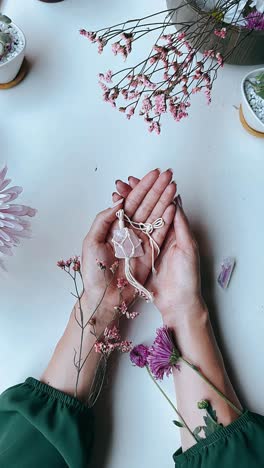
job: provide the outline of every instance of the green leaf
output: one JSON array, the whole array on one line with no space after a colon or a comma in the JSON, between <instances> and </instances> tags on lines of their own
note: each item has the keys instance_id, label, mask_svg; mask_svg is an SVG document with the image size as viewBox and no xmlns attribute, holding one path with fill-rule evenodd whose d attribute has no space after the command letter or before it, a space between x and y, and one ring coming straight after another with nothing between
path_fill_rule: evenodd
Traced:
<instances>
[{"instance_id":1,"label":"green leaf","mask_svg":"<svg viewBox=\"0 0 264 468\"><path fill-rule=\"evenodd\" d=\"M10 24L12 21L8 16L0 14L0 22L2 22L6 24Z\"/></svg>"},{"instance_id":2,"label":"green leaf","mask_svg":"<svg viewBox=\"0 0 264 468\"><path fill-rule=\"evenodd\" d=\"M212 407L209 401L208 403L207 412L215 422L216 424L218 420L216 413L216 412Z\"/></svg>"},{"instance_id":3,"label":"green leaf","mask_svg":"<svg viewBox=\"0 0 264 468\"><path fill-rule=\"evenodd\" d=\"M263 89L259 91L255 91L257 92L255 93L263 99L264 99L264 89Z\"/></svg>"},{"instance_id":4,"label":"green leaf","mask_svg":"<svg viewBox=\"0 0 264 468\"><path fill-rule=\"evenodd\" d=\"M207 401L206 415L203 418L206 426L202 426L201 429L203 429L206 437L210 436L210 435L223 427L222 424L219 424L216 412L213 408L209 401Z\"/></svg>"},{"instance_id":5,"label":"green leaf","mask_svg":"<svg viewBox=\"0 0 264 468\"><path fill-rule=\"evenodd\" d=\"M173 420L173 423L178 427L182 427L180 428L185 427L183 423L179 422L180 421Z\"/></svg>"},{"instance_id":6,"label":"green leaf","mask_svg":"<svg viewBox=\"0 0 264 468\"><path fill-rule=\"evenodd\" d=\"M1 32L0 33L0 42L5 43L3 44L9 43L11 42L11 38L9 34Z\"/></svg>"},{"instance_id":7,"label":"green leaf","mask_svg":"<svg viewBox=\"0 0 264 468\"><path fill-rule=\"evenodd\" d=\"M264 73L260 73L259 75L256 75L255 79L260 82L264 82Z\"/></svg>"},{"instance_id":8,"label":"green leaf","mask_svg":"<svg viewBox=\"0 0 264 468\"><path fill-rule=\"evenodd\" d=\"M202 440L202 438L199 434L202 430L205 427L201 426L199 426L195 428L193 432L193 434L196 440L198 441Z\"/></svg>"}]
</instances>

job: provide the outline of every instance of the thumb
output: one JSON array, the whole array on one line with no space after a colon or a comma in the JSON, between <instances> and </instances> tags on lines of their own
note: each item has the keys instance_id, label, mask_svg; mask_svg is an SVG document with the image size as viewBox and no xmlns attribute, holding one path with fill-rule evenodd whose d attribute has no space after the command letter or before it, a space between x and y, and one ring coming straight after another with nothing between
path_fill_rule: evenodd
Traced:
<instances>
[{"instance_id":1,"label":"thumb","mask_svg":"<svg viewBox=\"0 0 264 468\"><path fill-rule=\"evenodd\" d=\"M190 243L192 243L194 239L193 236L188 219L184 212L182 205L182 201L180 196L179 194L176 198L176 202L177 208L176 213L174 219L174 227L177 245L184 250L188 250L189 247L190 249Z\"/></svg>"},{"instance_id":2,"label":"thumb","mask_svg":"<svg viewBox=\"0 0 264 468\"><path fill-rule=\"evenodd\" d=\"M120 208L122 203L124 199L122 198L116 202L113 207L107 209L97 214L97 215L93 223L87 236L87 240L93 243L103 243L106 239L110 228L112 224L116 218L116 211Z\"/></svg>"}]
</instances>

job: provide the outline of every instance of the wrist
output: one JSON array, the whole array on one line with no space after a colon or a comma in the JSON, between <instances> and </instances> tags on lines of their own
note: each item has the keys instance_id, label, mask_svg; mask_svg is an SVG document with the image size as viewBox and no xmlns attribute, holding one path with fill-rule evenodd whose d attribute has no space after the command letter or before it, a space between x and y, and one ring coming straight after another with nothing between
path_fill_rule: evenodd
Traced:
<instances>
[{"instance_id":1,"label":"wrist","mask_svg":"<svg viewBox=\"0 0 264 468\"><path fill-rule=\"evenodd\" d=\"M101 334L105 329L106 327L110 325L115 318L115 309L102 301L101 305L92 295L88 296L86 292L84 292L81 298L81 306L84 318L85 324L88 320L94 323L97 335Z\"/></svg>"},{"instance_id":2,"label":"wrist","mask_svg":"<svg viewBox=\"0 0 264 468\"><path fill-rule=\"evenodd\" d=\"M178 327L184 324L189 324L196 322L206 322L209 317L208 308L202 297L195 297L185 302L176 303L172 306L168 306L160 309L164 325L167 325L169 327Z\"/></svg>"}]
</instances>

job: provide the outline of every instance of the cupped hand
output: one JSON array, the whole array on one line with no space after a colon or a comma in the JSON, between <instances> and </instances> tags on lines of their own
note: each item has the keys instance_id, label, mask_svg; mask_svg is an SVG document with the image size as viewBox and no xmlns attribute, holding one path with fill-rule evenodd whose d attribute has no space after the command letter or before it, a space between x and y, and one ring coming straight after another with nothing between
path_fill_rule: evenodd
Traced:
<instances>
[{"instance_id":1,"label":"cupped hand","mask_svg":"<svg viewBox=\"0 0 264 468\"><path fill-rule=\"evenodd\" d=\"M116 212L123 207L128 217L136 222L153 223L157 218L162 217L165 223L163 227L153 232L152 237L161 248L166 237L175 214L175 206L172 202L176 192L176 184L171 181L172 173L170 169L160 174L160 170L153 170L140 180L133 189L131 188L124 201L114 207L103 211L97 215L95 220L83 243L82 258L82 272L85 291L84 296L89 308L94 307L99 301L104 293L103 309L113 311L114 306L119 303L119 293L116 287L116 278L124 277L124 261L120 261L113 281L111 283L112 275L109 269L116 260L112 241L114 230L118 228L118 221L116 217ZM137 231L137 236L141 238L144 252L144 256L132 259L131 264L134 276L142 285L147 281L152 265L151 250L147 236ZM136 290L129 286L124 289L124 300L128 303L132 301ZM102 261L106 266L106 270L102 271L96 266L97 260ZM106 281L109 286L105 292Z\"/></svg>"},{"instance_id":2,"label":"cupped hand","mask_svg":"<svg viewBox=\"0 0 264 468\"><path fill-rule=\"evenodd\" d=\"M165 322L168 323L175 321L175 317L182 318L184 314L196 310L204 305L201 293L200 266L198 246L192 232L187 218L182 207L181 197L176 197L176 213L168 231L159 256L156 261L155 265L157 273L149 277L147 284L148 289L154 292L155 302L162 315ZM120 196L124 198L128 197L132 190L141 182L136 177L129 177L129 184L121 181L117 181L117 193L113 193L113 201L117 201Z\"/></svg>"}]
</instances>

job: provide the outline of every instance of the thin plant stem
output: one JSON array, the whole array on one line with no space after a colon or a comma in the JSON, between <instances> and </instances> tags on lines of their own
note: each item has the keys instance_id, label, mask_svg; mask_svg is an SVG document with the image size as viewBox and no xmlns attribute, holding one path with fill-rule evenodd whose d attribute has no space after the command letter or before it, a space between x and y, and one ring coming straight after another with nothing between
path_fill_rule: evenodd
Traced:
<instances>
[{"instance_id":1,"label":"thin plant stem","mask_svg":"<svg viewBox=\"0 0 264 468\"><path fill-rule=\"evenodd\" d=\"M241 416L243 412L232 403L216 386L199 370L199 368L191 363L186 359L181 356L178 360L184 362L187 366L194 370L212 389L226 402L239 416Z\"/></svg>"},{"instance_id":2,"label":"thin plant stem","mask_svg":"<svg viewBox=\"0 0 264 468\"><path fill-rule=\"evenodd\" d=\"M150 377L155 384L156 386L168 402L182 422L184 426L188 431L192 438L197 442L197 440L195 436L186 422L183 417L172 402L153 376L148 366L146 366L146 369Z\"/></svg>"}]
</instances>

